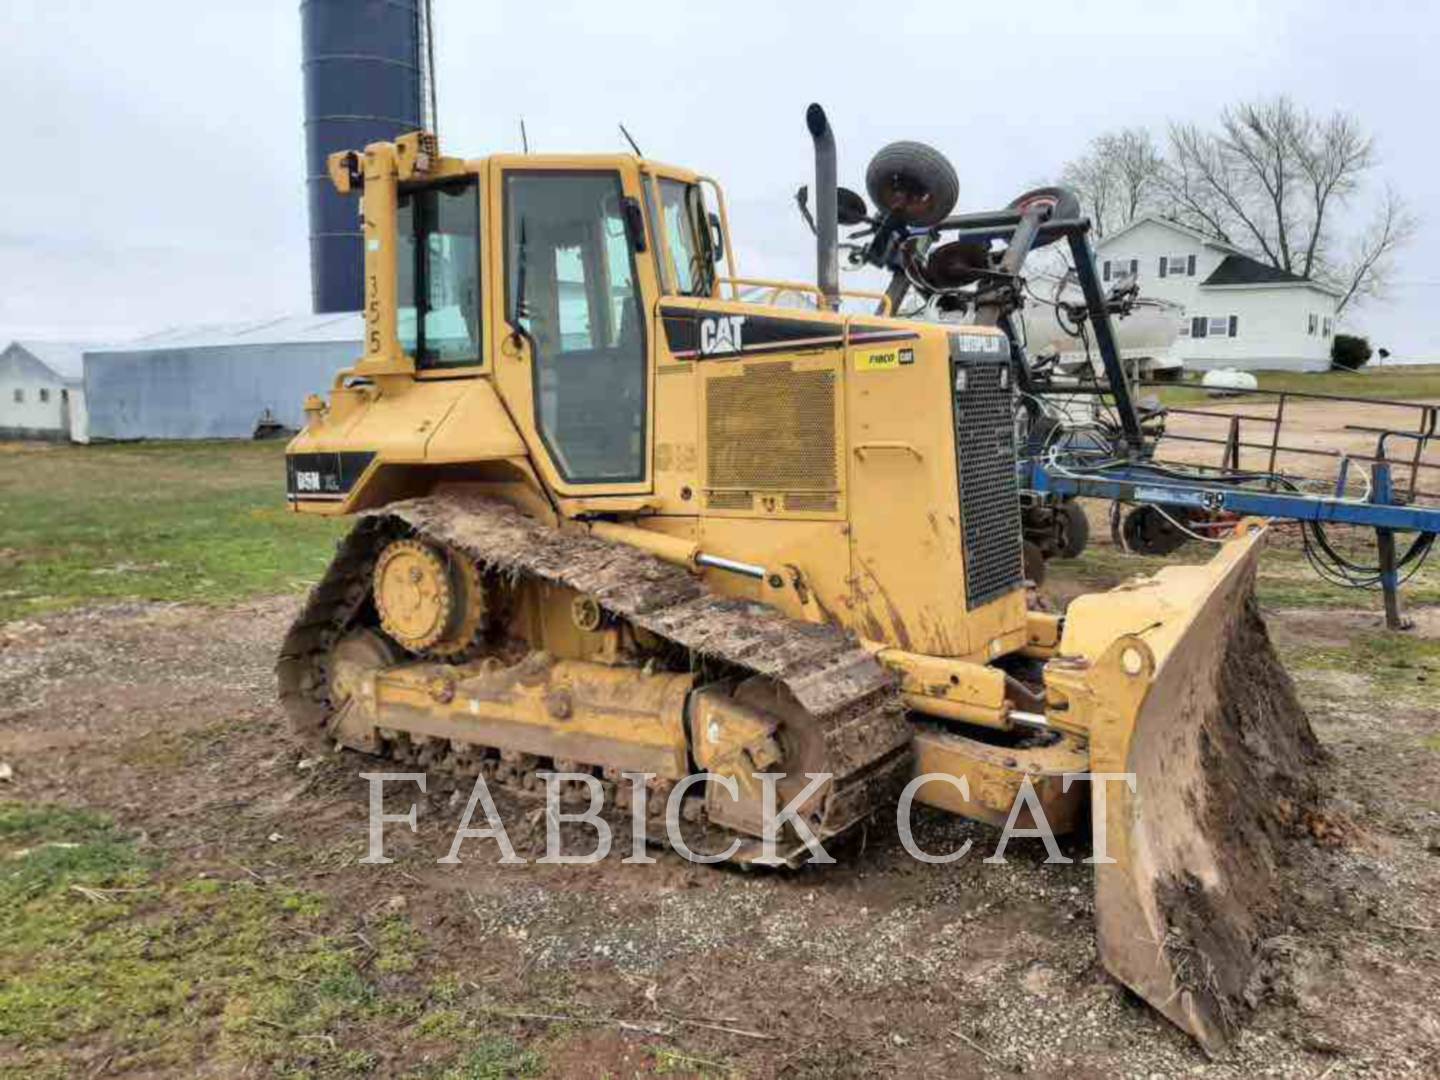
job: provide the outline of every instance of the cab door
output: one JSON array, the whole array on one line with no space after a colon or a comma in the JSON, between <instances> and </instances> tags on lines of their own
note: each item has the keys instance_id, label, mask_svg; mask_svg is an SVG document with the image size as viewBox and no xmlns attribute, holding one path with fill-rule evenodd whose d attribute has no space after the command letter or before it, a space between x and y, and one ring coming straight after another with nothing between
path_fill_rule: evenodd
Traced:
<instances>
[{"instance_id":1,"label":"cab door","mask_svg":"<svg viewBox=\"0 0 1440 1080\"><path fill-rule=\"evenodd\" d=\"M549 484L561 495L589 496L648 492L651 485L651 346L645 297L654 294L653 266L649 263L635 169L584 166L571 160L530 157L497 161L493 206L500 224L498 277L503 283L496 378Z\"/></svg>"}]
</instances>

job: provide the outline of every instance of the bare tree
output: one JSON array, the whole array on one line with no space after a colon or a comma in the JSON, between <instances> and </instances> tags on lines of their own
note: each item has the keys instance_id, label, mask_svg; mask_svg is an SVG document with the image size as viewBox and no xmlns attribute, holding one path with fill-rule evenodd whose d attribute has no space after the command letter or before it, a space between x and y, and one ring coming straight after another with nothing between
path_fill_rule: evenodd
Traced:
<instances>
[{"instance_id":1,"label":"bare tree","mask_svg":"<svg viewBox=\"0 0 1440 1080\"><path fill-rule=\"evenodd\" d=\"M1066 165L1061 176L1062 182L1076 191L1099 236L1126 226L1148 209L1158 189L1158 181L1163 161L1149 132L1143 128L1128 128L1102 134L1093 140L1084 154Z\"/></svg>"},{"instance_id":2,"label":"bare tree","mask_svg":"<svg viewBox=\"0 0 1440 1080\"><path fill-rule=\"evenodd\" d=\"M1251 183L1232 155L1226 153L1221 140L1192 124L1172 124L1169 131L1171 153L1161 184L1167 200L1167 214L1178 221L1227 243L1257 248L1269 262L1276 263L1270 237L1262 226L1252 196Z\"/></svg>"},{"instance_id":3,"label":"bare tree","mask_svg":"<svg viewBox=\"0 0 1440 1080\"><path fill-rule=\"evenodd\" d=\"M1218 128L1210 132L1193 124L1172 124L1169 130L1169 155L1158 182L1168 216L1245 250L1280 270L1329 282L1342 291L1341 309L1351 300L1375 295L1385 279L1393 253L1413 234L1417 222L1396 193L1388 191L1371 225L1347 245L1336 240L1340 211L1353 200L1378 162L1373 142L1353 117L1337 112L1326 118L1315 117L1283 96L1265 101L1242 103L1222 112ZM1341 246L1347 250L1339 259L1331 254Z\"/></svg>"},{"instance_id":4,"label":"bare tree","mask_svg":"<svg viewBox=\"0 0 1440 1080\"><path fill-rule=\"evenodd\" d=\"M1097 140L1095 150L1112 163L1115 181L1116 211L1121 226L1127 225L1139 217L1149 208L1156 193L1163 160L1148 129L1134 127L1103 135Z\"/></svg>"},{"instance_id":5,"label":"bare tree","mask_svg":"<svg viewBox=\"0 0 1440 1080\"><path fill-rule=\"evenodd\" d=\"M1113 165L1105 158L1095 153L1092 145L1092 150L1065 165L1061 174L1061 182L1075 192L1081 201L1082 208L1093 224L1097 237L1103 238L1109 229L1111 200L1115 182Z\"/></svg>"},{"instance_id":6,"label":"bare tree","mask_svg":"<svg viewBox=\"0 0 1440 1080\"><path fill-rule=\"evenodd\" d=\"M1419 225L1419 221L1393 189L1387 189L1382 203L1367 228L1352 241L1348 257L1343 264L1345 276L1336 279L1342 294L1336 310L1341 312L1353 300L1359 302L1383 294L1388 283L1392 264L1392 254L1412 238Z\"/></svg>"}]
</instances>

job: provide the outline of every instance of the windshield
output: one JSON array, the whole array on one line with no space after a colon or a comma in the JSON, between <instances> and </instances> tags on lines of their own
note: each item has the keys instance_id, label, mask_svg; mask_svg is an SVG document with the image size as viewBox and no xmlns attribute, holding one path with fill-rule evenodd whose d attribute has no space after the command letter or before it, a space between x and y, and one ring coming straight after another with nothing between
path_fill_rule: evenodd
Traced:
<instances>
[{"instance_id":1,"label":"windshield","mask_svg":"<svg viewBox=\"0 0 1440 1080\"><path fill-rule=\"evenodd\" d=\"M713 267L702 197L698 186L672 179L660 178L659 185L666 241L674 275L674 291L682 295L709 296L713 290Z\"/></svg>"},{"instance_id":2,"label":"windshield","mask_svg":"<svg viewBox=\"0 0 1440 1080\"><path fill-rule=\"evenodd\" d=\"M466 180L402 193L398 201L397 254L398 332L401 345L422 369L479 363L480 306L477 184L473 177Z\"/></svg>"}]
</instances>

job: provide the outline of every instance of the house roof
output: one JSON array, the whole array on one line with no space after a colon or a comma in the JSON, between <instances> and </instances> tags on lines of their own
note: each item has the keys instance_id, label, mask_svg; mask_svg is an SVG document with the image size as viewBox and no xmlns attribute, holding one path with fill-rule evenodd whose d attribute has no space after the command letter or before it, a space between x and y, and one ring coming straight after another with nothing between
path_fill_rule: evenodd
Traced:
<instances>
[{"instance_id":1,"label":"house roof","mask_svg":"<svg viewBox=\"0 0 1440 1080\"><path fill-rule=\"evenodd\" d=\"M1199 243L1222 251L1239 253L1237 248L1230 244L1207 235L1178 222L1152 214L1139 217L1121 229L1104 237L1096 244L1096 248L1105 248L1118 239L1145 224L1152 224L1160 226Z\"/></svg>"},{"instance_id":2,"label":"house roof","mask_svg":"<svg viewBox=\"0 0 1440 1080\"><path fill-rule=\"evenodd\" d=\"M1298 285L1312 287L1323 292L1334 294L1335 290L1322 283L1264 263L1245 255L1233 254L1225 257L1212 273L1200 283L1202 287L1271 285Z\"/></svg>"},{"instance_id":3,"label":"house roof","mask_svg":"<svg viewBox=\"0 0 1440 1080\"><path fill-rule=\"evenodd\" d=\"M168 327L122 344L86 350L90 352L141 352L164 349L336 342L359 342L363 335L363 319L359 313L332 313L320 315L296 315L234 323L192 324Z\"/></svg>"},{"instance_id":4,"label":"house roof","mask_svg":"<svg viewBox=\"0 0 1440 1080\"><path fill-rule=\"evenodd\" d=\"M1201 284L1210 285L1271 284L1306 282L1303 277L1243 255L1228 255Z\"/></svg>"},{"instance_id":5,"label":"house roof","mask_svg":"<svg viewBox=\"0 0 1440 1080\"><path fill-rule=\"evenodd\" d=\"M70 382L79 382L83 376L83 353L95 346L90 344L28 340L15 340L12 344L19 347L61 379Z\"/></svg>"}]
</instances>

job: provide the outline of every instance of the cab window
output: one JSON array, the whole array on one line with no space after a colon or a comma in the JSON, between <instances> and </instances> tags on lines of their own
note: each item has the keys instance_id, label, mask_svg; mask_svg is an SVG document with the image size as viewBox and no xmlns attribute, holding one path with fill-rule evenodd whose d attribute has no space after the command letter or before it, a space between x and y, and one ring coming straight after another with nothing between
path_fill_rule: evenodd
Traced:
<instances>
[{"instance_id":1,"label":"cab window","mask_svg":"<svg viewBox=\"0 0 1440 1080\"><path fill-rule=\"evenodd\" d=\"M658 182L663 219L670 291L681 295L698 296L712 296L714 282L713 255L710 249L703 201L698 185L662 177ZM646 192L648 198L651 189L647 183Z\"/></svg>"},{"instance_id":2,"label":"cab window","mask_svg":"<svg viewBox=\"0 0 1440 1080\"><path fill-rule=\"evenodd\" d=\"M480 361L479 229L477 183L472 179L402 192L398 199L397 256L398 330L402 348L424 369L473 365Z\"/></svg>"},{"instance_id":3,"label":"cab window","mask_svg":"<svg viewBox=\"0 0 1440 1080\"><path fill-rule=\"evenodd\" d=\"M643 318L619 174L608 172L578 173L511 171L504 178L507 308L511 322L529 338L535 378L536 425L562 478L573 483L628 482L644 478L647 354Z\"/></svg>"}]
</instances>

